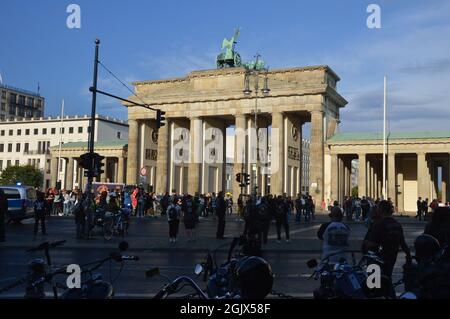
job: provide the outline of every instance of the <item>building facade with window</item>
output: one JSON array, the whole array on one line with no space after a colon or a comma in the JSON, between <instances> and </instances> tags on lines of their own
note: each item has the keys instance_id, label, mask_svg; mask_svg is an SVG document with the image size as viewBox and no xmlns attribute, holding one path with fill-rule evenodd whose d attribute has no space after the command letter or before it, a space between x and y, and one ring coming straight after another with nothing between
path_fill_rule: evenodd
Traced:
<instances>
[{"instance_id":1,"label":"building facade with window","mask_svg":"<svg viewBox=\"0 0 450 319\"><path fill-rule=\"evenodd\" d=\"M2 84L0 84L0 121L10 120L11 121L24 119L39 118L44 115L44 109L45 99L38 93L33 92L17 88Z\"/></svg>"},{"instance_id":2,"label":"building facade with window","mask_svg":"<svg viewBox=\"0 0 450 319\"><path fill-rule=\"evenodd\" d=\"M52 176L57 176L56 172L58 164L54 165L52 170L52 156L50 148L56 146L58 150L53 152L53 157L58 158L60 140L62 145L70 143L88 143L90 117L86 115L84 116L67 116L62 119L57 117L22 119L0 121L0 172L8 166L21 165L30 165L34 166L42 171L44 175L44 182L43 187L48 188L51 184ZM96 115L94 140L97 142L106 141L123 141L127 142L128 136L128 126L126 121L108 117ZM65 163L63 158L59 165L61 177L65 174L64 169Z\"/></svg>"}]
</instances>

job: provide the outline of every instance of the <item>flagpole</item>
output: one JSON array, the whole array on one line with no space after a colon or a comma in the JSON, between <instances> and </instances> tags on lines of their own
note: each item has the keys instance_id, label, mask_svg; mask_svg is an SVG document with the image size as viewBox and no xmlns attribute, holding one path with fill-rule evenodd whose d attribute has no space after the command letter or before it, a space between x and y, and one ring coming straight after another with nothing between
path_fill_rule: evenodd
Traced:
<instances>
[{"instance_id":1,"label":"flagpole","mask_svg":"<svg viewBox=\"0 0 450 319\"><path fill-rule=\"evenodd\" d=\"M387 151L386 146L386 118L387 98L387 78L388 77L384 76L384 93L383 114L383 199L387 200L386 193L387 184L386 179L386 155Z\"/></svg>"},{"instance_id":2,"label":"flagpole","mask_svg":"<svg viewBox=\"0 0 450 319\"><path fill-rule=\"evenodd\" d=\"M61 113L61 122L60 133L59 150L58 162L57 169L58 178L57 176L59 182L61 181L60 176L60 164L61 158L62 140L63 120L64 112L64 99L62 100Z\"/></svg>"}]
</instances>

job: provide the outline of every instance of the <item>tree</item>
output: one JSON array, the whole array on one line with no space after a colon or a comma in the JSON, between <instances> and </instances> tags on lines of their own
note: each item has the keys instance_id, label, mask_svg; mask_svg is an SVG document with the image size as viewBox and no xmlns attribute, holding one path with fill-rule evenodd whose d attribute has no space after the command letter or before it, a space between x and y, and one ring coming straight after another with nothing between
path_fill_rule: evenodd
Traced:
<instances>
[{"instance_id":1,"label":"tree","mask_svg":"<svg viewBox=\"0 0 450 319\"><path fill-rule=\"evenodd\" d=\"M353 197L358 197L358 186L356 186L352 188L351 192Z\"/></svg>"},{"instance_id":2,"label":"tree","mask_svg":"<svg viewBox=\"0 0 450 319\"><path fill-rule=\"evenodd\" d=\"M9 185L15 185L18 183L22 183L22 185L38 187L42 186L43 180L43 175L41 171L33 166L29 165L24 166L12 166L8 167L1 172L0 185L4 186Z\"/></svg>"}]
</instances>

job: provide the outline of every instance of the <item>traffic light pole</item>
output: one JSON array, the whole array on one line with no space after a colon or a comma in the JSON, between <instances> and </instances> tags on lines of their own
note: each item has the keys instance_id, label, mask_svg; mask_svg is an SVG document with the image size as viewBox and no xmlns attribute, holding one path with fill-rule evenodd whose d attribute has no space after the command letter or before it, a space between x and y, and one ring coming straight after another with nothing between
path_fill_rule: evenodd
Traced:
<instances>
[{"instance_id":1,"label":"traffic light pole","mask_svg":"<svg viewBox=\"0 0 450 319\"><path fill-rule=\"evenodd\" d=\"M95 147L94 149L95 126L96 107L97 91L98 74L99 52L99 48L100 40L96 38L95 42L96 46L95 48L94 71L92 91L92 103L90 124L89 141L89 151L91 162L90 168L88 170L88 182L86 187L86 191L90 194L92 189L93 179L93 163L94 153Z\"/></svg>"}]
</instances>

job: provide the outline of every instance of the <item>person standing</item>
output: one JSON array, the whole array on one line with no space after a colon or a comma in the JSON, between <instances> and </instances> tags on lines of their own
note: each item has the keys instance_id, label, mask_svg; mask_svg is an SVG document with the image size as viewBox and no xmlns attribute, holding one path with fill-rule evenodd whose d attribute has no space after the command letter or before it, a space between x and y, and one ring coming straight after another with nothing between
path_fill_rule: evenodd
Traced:
<instances>
[{"instance_id":1,"label":"person standing","mask_svg":"<svg viewBox=\"0 0 450 319\"><path fill-rule=\"evenodd\" d=\"M192 197L191 195L188 195L183 198L182 203L182 210L184 218L184 220L183 220L188 239L188 242L195 241L195 227L196 225L194 208Z\"/></svg>"},{"instance_id":2,"label":"person standing","mask_svg":"<svg viewBox=\"0 0 450 319\"><path fill-rule=\"evenodd\" d=\"M8 210L8 201L3 189L0 189L0 242L4 242L6 241L5 234L5 220Z\"/></svg>"},{"instance_id":3,"label":"person standing","mask_svg":"<svg viewBox=\"0 0 450 319\"><path fill-rule=\"evenodd\" d=\"M216 201L216 212L218 220L217 230L216 235L216 239L225 239L224 236L225 224L225 220L227 205L225 200L223 191L219 191Z\"/></svg>"},{"instance_id":4,"label":"person standing","mask_svg":"<svg viewBox=\"0 0 450 319\"><path fill-rule=\"evenodd\" d=\"M167 208L167 218L169 225L169 234L170 242L174 244L177 240L178 233L181 213L181 209L180 205L182 200L178 200L176 203L174 198L171 198L170 201L169 205Z\"/></svg>"},{"instance_id":5,"label":"person standing","mask_svg":"<svg viewBox=\"0 0 450 319\"><path fill-rule=\"evenodd\" d=\"M77 239L82 239L85 232L86 217L85 208L83 204L83 196L80 192L76 195L76 199L74 204L73 211L74 216L76 225L76 235Z\"/></svg>"},{"instance_id":6,"label":"person standing","mask_svg":"<svg viewBox=\"0 0 450 319\"><path fill-rule=\"evenodd\" d=\"M405 241L403 229L400 223L399 223L392 217L393 209L391 205L387 201L383 200L379 202L377 207L382 219L380 219L375 221L368 231L363 243L363 251L373 250L383 259L382 272L392 283L392 274L397 258L399 248L401 248L405 254L407 263L411 262L411 256L409 248ZM392 286L390 288L392 297L395 297L395 292Z\"/></svg>"},{"instance_id":7,"label":"person standing","mask_svg":"<svg viewBox=\"0 0 450 319\"><path fill-rule=\"evenodd\" d=\"M417 213L415 217L415 218L419 218L417 219L421 220L422 210L423 210L422 207L423 206L422 203L422 198L420 197L418 197L418 199L416 203L417 207Z\"/></svg>"},{"instance_id":8,"label":"person standing","mask_svg":"<svg viewBox=\"0 0 450 319\"><path fill-rule=\"evenodd\" d=\"M40 222L41 224L42 235L47 235L46 230L45 220L47 208L45 198L43 193L39 192L38 195L37 199L34 204L34 216L35 220L34 229L34 235L36 236L38 232L39 224Z\"/></svg>"},{"instance_id":9,"label":"person standing","mask_svg":"<svg viewBox=\"0 0 450 319\"><path fill-rule=\"evenodd\" d=\"M286 242L289 242L290 237L289 236L288 209L289 211L288 205L283 196L279 195L277 199L276 200L275 213L275 217L277 232L277 243L281 243L281 225L284 228L286 236Z\"/></svg>"}]
</instances>

